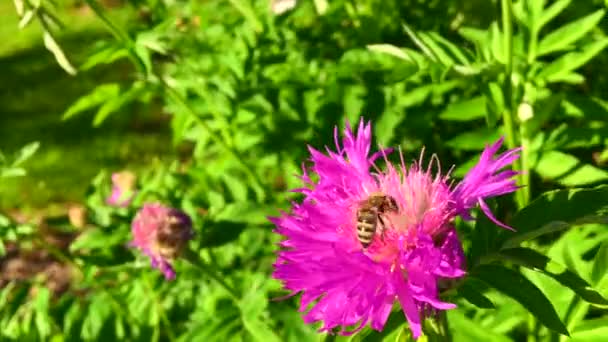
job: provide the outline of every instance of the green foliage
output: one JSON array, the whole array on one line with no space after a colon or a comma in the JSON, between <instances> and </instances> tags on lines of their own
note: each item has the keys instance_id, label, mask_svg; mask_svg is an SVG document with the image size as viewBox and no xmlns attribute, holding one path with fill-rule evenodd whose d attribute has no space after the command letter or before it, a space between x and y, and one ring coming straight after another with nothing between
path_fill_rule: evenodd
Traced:
<instances>
[{"instance_id":1,"label":"green foliage","mask_svg":"<svg viewBox=\"0 0 608 342\"><path fill-rule=\"evenodd\" d=\"M596 341L607 334L608 187L600 184L608 180L608 104L602 97L607 86L605 12L599 0L589 2L520 0L512 3L513 17L505 23L494 15L507 9L487 1L298 1L294 9L275 16L268 1L134 1L114 5L94 0L84 0L88 13L108 34L81 41L86 56L73 65L70 49L62 49L56 31L60 23L54 12L55 2L15 0L21 29L35 20L42 25L43 43L66 73L92 76L96 82L63 111L63 126L85 117L97 130L112 130L117 119L144 126L136 111L162 113L154 124L166 127L172 134L161 142L167 154L137 170L136 194L130 206L116 208L106 203L111 183L108 170L101 170L85 192L86 224L45 213L43 222L25 222L6 212L0 215L0 267L22 261L34 273L0 277L0 340L261 341L408 341L412 335L397 305L382 332L367 327L350 337L315 333L315 325L304 325L295 299L273 300L286 294L271 276L279 239L267 217L277 217L297 197L286 190L302 186L297 178L307 155L306 146L333 145L333 126L357 122L360 116L373 121L375 144L400 147L408 159L416 159L422 147L440 156L445 170L455 163L454 178L463 176L485 145L505 135L508 147L523 146L516 202L508 197L489 204L516 232L501 231L479 212L474 224L457 222L466 249L468 275L441 295L460 306L436 320L427 320L421 340L560 341ZM131 221L144 202L158 201L185 211L193 218L195 234L185 258L174 261L178 279L167 283L142 254L128 247ZM39 147L32 142L10 159L0 153L0 178L25 175L24 164ZM115 135L94 148L108 150L120 148L123 136ZM123 11L129 20L117 22L112 11ZM68 140L61 161L76 147ZM152 147L144 143L134 154ZM108 69L116 72L99 78Z\"/></svg>"}]
</instances>

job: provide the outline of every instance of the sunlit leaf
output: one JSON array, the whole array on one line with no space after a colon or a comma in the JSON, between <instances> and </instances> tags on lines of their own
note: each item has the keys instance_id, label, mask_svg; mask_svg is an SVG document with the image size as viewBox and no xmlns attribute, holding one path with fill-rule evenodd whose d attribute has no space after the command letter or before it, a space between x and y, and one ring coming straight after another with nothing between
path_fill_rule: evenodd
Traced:
<instances>
[{"instance_id":1,"label":"sunlit leaf","mask_svg":"<svg viewBox=\"0 0 608 342\"><path fill-rule=\"evenodd\" d=\"M467 121L479 119L484 117L486 109L485 104L485 97L480 96L469 99L463 100L458 102L450 104L444 111L439 114L439 118L444 120L453 121Z\"/></svg>"},{"instance_id":2,"label":"sunlit leaf","mask_svg":"<svg viewBox=\"0 0 608 342\"><path fill-rule=\"evenodd\" d=\"M107 84L102 84L93 89L91 92L81 97L65 111L62 117L63 120L69 119L75 115L84 111L100 105L109 100L114 98L120 94L120 86L115 83L109 83Z\"/></svg>"},{"instance_id":3,"label":"sunlit leaf","mask_svg":"<svg viewBox=\"0 0 608 342\"><path fill-rule=\"evenodd\" d=\"M521 242L568 228L574 225L595 222L608 224L608 186L600 186L593 189L582 189L558 190L547 192L542 195L516 214L509 224L518 231L514 234L509 232L509 239L503 243L503 248L517 247Z\"/></svg>"},{"instance_id":4,"label":"sunlit leaf","mask_svg":"<svg viewBox=\"0 0 608 342\"><path fill-rule=\"evenodd\" d=\"M538 55L540 56L567 48L574 42L581 38L598 24L605 14L605 10L599 10L582 18L567 24L552 32L543 38L540 42L538 48Z\"/></svg>"},{"instance_id":5,"label":"sunlit leaf","mask_svg":"<svg viewBox=\"0 0 608 342\"><path fill-rule=\"evenodd\" d=\"M482 326L477 322L475 322L469 318L460 310L448 310L447 315L451 331L454 336L454 341L458 342L473 341L481 341L504 342L513 341L505 336L497 333L491 332L493 331Z\"/></svg>"},{"instance_id":6,"label":"sunlit leaf","mask_svg":"<svg viewBox=\"0 0 608 342\"><path fill-rule=\"evenodd\" d=\"M608 300L604 298L583 279L577 274L556 262L552 260L548 257L534 250L525 248L512 248L499 251L499 256L518 264L541 272L546 275L553 278L563 285L569 288L579 295L584 300L592 304L604 306L608 306Z\"/></svg>"},{"instance_id":7,"label":"sunlit leaf","mask_svg":"<svg viewBox=\"0 0 608 342\"><path fill-rule=\"evenodd\" d=\"M550 301L535 285L522 275L517 272L498 265L482 265L475 268L471 273L472 276L481 280L517 301L529 311L537 320L548 328L563 335L568 335L568 332L564 324L560 319Z\"/></svg>"},{"instance_id":8,"label":"sunlit leaf","mask_svg":"<svg viewBox=\"0 0 608 342\"><path fill-rule=\"evenodd\" d=\"M576 157L559 151L550 151L542 153L535 169L542 177L556 181L565 186L576 186L596 183L608 180L608 172L591 165L580 162Z\"/></svg>"},{"instance_id":9,"label":"sunlit leaf","mask_svg":"<svg viewBox=\"0 0 608 342\"><path fill-rule=\"evenodd\" d=\"M446 141L446 145L454 149L467 150L477 151L481 150L490 143L494 142L500 138L501 134L499 130L495 129L482 128L477 130L462 133L451 139Z\"/></svg>"},{"instance_id":10,"label":"sunlit leaf","mask_svg":"<svg viewBox=\"0 0 608 342\"><path fill-rule=\"evenodd\" d=\"M537 28L538 30L562 12L573 0L558 0L554 2L543 11L542 12Z\"/></svg>"},{"instance_id":11,"label":"sunlit leaf","mask_svg":"<svg viewBox=\"0 0 608 342\"><path fill-rule=\"evenodd\" d=\"M77 72L65 55L62 49L57 43L49 31L45 31L43 35L44 44L47 49L52 52L55 58L58 63L67 73L74 76Z\"/></svg>"},{"instance_id":12,"label":"sunlit leaf","mask_svg":"<svg viewBox=\"0 0 608 342\"><path fill-rule=\"evenodd\" d=\"M568 75L572 71L582 66L602 51L608 44L608 38L606 39L599 40L585 46L582 50L565 54L542 69L537 77L544 79L548 82L554 82L563 80L565 75Z\"/></svg>"}]
</instances>

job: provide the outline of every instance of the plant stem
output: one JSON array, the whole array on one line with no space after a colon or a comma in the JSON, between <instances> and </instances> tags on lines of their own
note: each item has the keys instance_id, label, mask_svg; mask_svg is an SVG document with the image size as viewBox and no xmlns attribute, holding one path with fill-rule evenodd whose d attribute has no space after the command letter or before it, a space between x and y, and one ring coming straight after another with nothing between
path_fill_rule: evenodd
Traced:
<instances>
[{"instance_id":1,"label":"plant stem","mask_svg":"<svg viewBox=\"0 0 608 342\"><path fill-rule=\"evenodd\" d=\"M520 174L521 184L524 186L518 190L522 194L523 206L525 206L529 203L530 197L531 188L530 175L530 156L529 154L531 142L529 137L526 123L525 122L521 124L520 129L521 145L522 149L520 158L522 174Z\"/></svg>"},{"instance_id":2,"label":"plant stem","mask_svg":"<svg viewBox=\"0 0 608 342\"><path fill-rule=\"evenodd\" d=\"M203 261L199 255L187 249L184 253L184 259L188 261L204 273L210 278L217 282L219 285L225 289L233 300L238 304L240 298L237 291L225 281L215 270Z\"/></svg>"},{"instance_id":3,"label":"plant stem","mask_svg":"<svg viewBox=\"0 0 608 342\"><path fill-rule=\"evenodd\" d=\"M148 275L146 274L144 277L144 283L150 292L152 299L157 311L160 318L165 327L164 331L167 333L167 337L169 341L175 341L175 335L172 328L171 322L169 321L161 302L157 293L152 285Z\"/></svg>"},{"instance_id":4,"label":"plant stem","mask_svg":"<svg viewBox=\"0 0 608 342\"><path fill-rule=\"evenodd\" d=\"M135 51L135 43L128 34L118 26L114 24L112 20L107 16L104 9L97 0L84 0L87 4L93 11L98 18L103 22L113 36L119 41L123 43L125 47L128 51L128 57L132 62L136 68L139 72L145 73L145 66Z\"/></svg>"},{"instance_id":5,"label":"plant stem","mask_svg":"<svg viewBox=\"0 0 608 342\"><path fill-rule=\"evenodd\" d=\"M449 327L449 323L448 323L446 311L440 311L439 314L438 322L439 328L439 336L440 334L441 341L445 341L448 342L452 341L452 336Z\"/></svg>"},{"instance_id":6,"label":"plant stem","mask_svg":"<svg viewBox=\"0 0 608 342\"><path fill-rule=\"evenodd\" d=\"M505 58L505 77L503 87L503 91L505 98L505 109L503 113L503 121L506 134L506 141L509 149L516 148L517 144L516 140L515 119L512 78L513 70L513 25L512 0L501 0L502 19L503 29L503 51ZM524 207L526 201L523 193L521 189L516 192L516 198L519 209ZM522 170L520 161L516 160L513 166L514 170L518 171ZM519 185L523 185L523 178L520 173L518 180Z\"/></svg>"},{"instance_id":7,"label":"plant stem","mask_svg":"<svg viewBox=\"0 0 608 342\"><path fill-rule=\"evenodd\" d=\"M208 125L195 111L179 93L161 77L155 74L158 78L163 86L168 92L171 97L206 131L210 133L210 138L217 144L224 148L226 152L238 162L241 166L246 175L255 187L256 191L262 189L261 185L262 183L260 179L252 170L251 166L246 163L240 153L233 148L223 139L213 132ZM261 202L264 198L264 192L260 192L257 197Z\"/></svg>"}]
</instances>

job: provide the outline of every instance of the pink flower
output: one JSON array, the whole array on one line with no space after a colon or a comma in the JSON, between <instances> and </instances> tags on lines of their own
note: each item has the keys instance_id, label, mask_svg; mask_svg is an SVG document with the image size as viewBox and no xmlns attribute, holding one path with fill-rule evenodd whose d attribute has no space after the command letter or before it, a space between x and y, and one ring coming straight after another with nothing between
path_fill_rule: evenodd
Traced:
<instances>
[{"instance_id":1,"label":"pink flower","mask_svg":"<svg viewBox=\"0 0 608 342\"><path fill-rule=\"evenodd\" d=\"M132 223L132 229L133 239L130 244L130 246L137 248L149 257L151 261L152 267L159 269L164 275L166 279L172 279L176 276L171 263L177 257L193 235L191 219L185 213L173 208L166 207L158 203L146 203L140 210L135 217Z\"/></svg>"},{"instance_id":2,"label":"pink flower","mask_svg":"<svg viewBox=\"0 0 608 342\"><path fill-rule=\"evenodd\" d=\"M106 199L106 203L113 206L125 207L129 205L133 198L135 194L134 188L135 186L135 176L132 172L126 171L121 172L113 173L111 178L112 180L112 191L110 196Z\"/></svg>"},{"instance_id":3,"label":"pink flower","mask_svg":"<svg viewBox=\"0 0 608 342\"><path fill-rule=\"evenodd\" d=\"M292 294L302 293L300 311L306 312L303 320L308 323L323 321L322 331L329 331L341 326L340 333L346 335L356 332L369 323L374 330L381 330L388 319L394 300L399 301L414 337L420 336L422 319L431 311L455 308L455 304L443 302L439 297L438 282L465 276L465 260L461 244L452 221L458 215L470 218L469 211L478 204L486 214L495 220L483 199L515 191L514 171L499 171L517 158L515 149L494 158L502 140L485 149L479 162L461 183L452 188L448 182L450 176L431 173L431 163L427 169L421 169L420 161L407 168L403 160L397 168L389 163L385 172L372 173L374 162L380 155L386 155L386 150L370 155L371 127L361 122L356 134L347 126L341 146L336 133L336 151L327 150L327 155L310 147L313 175L309 175L305 169L301 178L307 187L295 190L305 195L302 203L294 203L291 212L270 220L277 226L276 232L286 237L278 253L274 274ZM397 210L387 210L376 216L381 218L368 246L364 247L357 234L358 214L364 203L374 194L382 194L396 203Z\"/></svg>"}]
</instances>

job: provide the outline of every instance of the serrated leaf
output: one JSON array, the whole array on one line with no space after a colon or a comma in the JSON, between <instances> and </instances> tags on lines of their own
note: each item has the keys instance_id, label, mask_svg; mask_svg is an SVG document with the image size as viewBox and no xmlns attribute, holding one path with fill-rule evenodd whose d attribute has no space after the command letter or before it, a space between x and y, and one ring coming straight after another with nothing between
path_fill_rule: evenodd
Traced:
<instances>
[{"instance_id":1,"label":"serrated leaf","mask_svg":"<svg viewBox=\"0 0 608 342\"><path fill-rule=\"evenodd\" d=\"M565 325L560 319L549 299L529 280L521 274L517 272L498 265L482 265L477 267L471 272L471 276L479 279L517 301L533 315L537 320L548 328L554 331L567 336L569 335Z\"/></svg>"},{"instance_id":2,"label":"serrated leaf","mask_svg":"<svg viewBox=\"0 0 608 342\"><path fill-rule=\"evenodd\" d=\"M598 24L605 14L605 10L602 9L595 12L580 19L563 26L556 30L550 33L540 41L538 48L538 56L540 56L568 48L574 42L581 38Z\"/></svg>"},{"instance_id":3,"label":"serrated leaf","mask_svg":"<svg viewBox=\"0 0 608 342\"><path fill-rule=\"evenodd\" d=\"M75 103L70 106L62 116L62 120L68 119L79 113L97 106L119 95L120 91L120 86L115 83L110 83L106 84L102 84L93 89L91 92L79 98Z\"/></svg>"},{"instance_id":4,"label":"serrated leaf","mask_svg":"<svg viewBox=\"0 0 608 342\"><path fill-rule=\"evenodd\" d=\"M600 186L592 189L575 189L550 191L543 194L516 214L511 221L511 226L517 230L515 234L509 233L510 238L503 243L502 248L511 248L519 246L521 242L571 227L573 225L596 222L608 224L608 186Z\"/></svg>"},{"instance_id":5,"label":"serrated leaf","mask_svg":"<svg viewBox=\"0 0 608 342\"><path fill-rule=\"evenodd\" d=\"M591 184L601 182L608 180L608 172L591 165L582 163L574 156L558 151L549 151L541 154L538 162L535 167L535 171L544 178L553 180L565 186L577 186Z\"/></svg>"},{"instance_id":6,"label":"serrated leaf","mask_svg":"<svg viewBox=\"0 0 608 342\"><path fill-rule=\"evenodd\" d=\"M469 121L479 119L484 117L486 110L485 104L486 104L484 96L479 96L470 99L462 100L458 102L450 104L443 112L439 114L439 118L444 120L451 121Z\"/></svg>"},{"instance_id":7,"label":"serrated leaf","mask_svg":"<svg viewBox=\"0 0 608 342\"><path fill-rule=\"evenodd\" d=\"M540 272L554 279L564 286L569 288L580 296L584 300L595 305L608 306L608 300L606 299L589 284L577 274L556 262L552 260L548 257L534 250L525 248L512 248L499 251L498 255L507 260Z\"/></svg>"}]
</instances>

